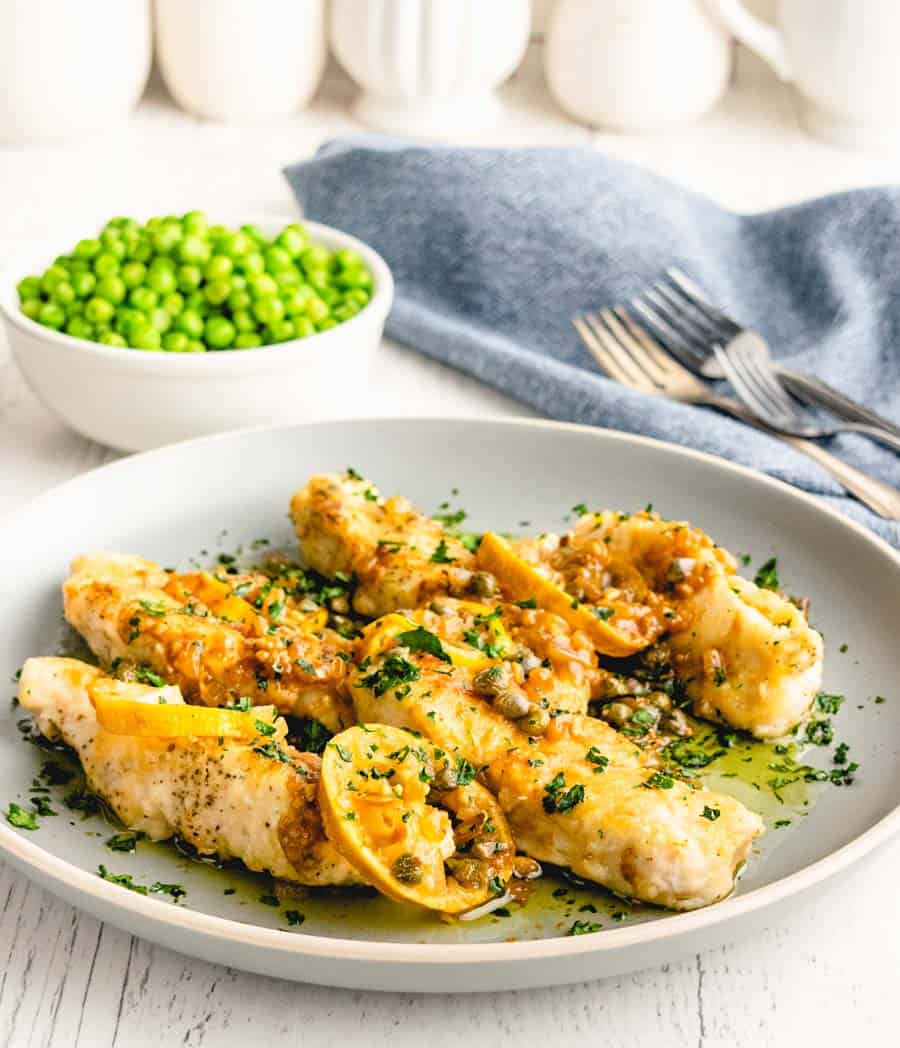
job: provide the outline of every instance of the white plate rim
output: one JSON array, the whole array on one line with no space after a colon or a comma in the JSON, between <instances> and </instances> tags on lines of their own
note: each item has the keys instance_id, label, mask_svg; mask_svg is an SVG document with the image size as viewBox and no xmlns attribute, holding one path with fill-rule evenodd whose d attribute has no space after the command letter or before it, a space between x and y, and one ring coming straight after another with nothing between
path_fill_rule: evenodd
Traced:
<instances>
[{"instance_id":1,"label":"white plate rim","mask_svg":"<svg viewBox=\"0 0 900 1048\"><path fill-rule=\"evenodd\" d=\"M691 912L667 915L665 919L606 931L601 935L558 937L520 942L435 944L385 942L290 933L194 911L127 891L54 855L0 821L0 852L7 854L28 877L31 867L48 882L67 886L117 911L216 941L303 957L394 965L484 965L595 954L671 939L712 927L767 908L826 881L868 855L900 831L900 797L895 807L866 831L827 856L770 884ZM129 468L133 459L167 455L186 447L235 439L248 435L351 423L475 423L573 432L665 451L742 477L785 494L827 516L874 547L900 571L900 554L881 538L808 493L762 473L711 454L654 438L604 428L552 420L503 416L480 418L435 415L372 417L239 429L172 444L108 463L56 485L0 519L0 528L33 512L85 478Z\"/></svg>"}]
</instances>

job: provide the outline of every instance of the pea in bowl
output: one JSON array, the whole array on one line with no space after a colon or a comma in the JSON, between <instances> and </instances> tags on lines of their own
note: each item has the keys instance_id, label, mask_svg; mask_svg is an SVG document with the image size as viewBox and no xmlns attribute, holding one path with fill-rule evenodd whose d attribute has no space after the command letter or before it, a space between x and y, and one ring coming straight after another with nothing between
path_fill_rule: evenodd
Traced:
<instances>
[{"instance_id":1,"label":"pea in bowl","mask_svg":"<svg viewBox=\"0 0 900 1048\"><path fill-rule=\"evenodd\" d=\"M331 227L308 222L301 227L322 259L353 258L370 279L352 307L323 309L320 289L311 302L289 301L294 290L308 297L308 285L271 292L266 271L258 274L261 293L248 301L236 292L247 292L247 273L233 283L211 256L176 268L210 269L201 290L170 285L161 265L156 280L134 268L122 282L123 267L135 259L124 258L107 273L94 271L102 251L83 249L95 285L68 302L68 288L55 286L71 279L51 272L38 299L31 284L19 289L28 274L48 274L66 241L56 237L22 257L9 260L0 280L0 309L11 351L30 388L49 410L80 434L125 451L143 450L182 439L254 425L352 416L366 391L369 371L393 300L393 280L387 263L368 245ZM274 239L284 225L262 220L255 228L261 236ZM213 305L204 312L197 296L208 289ZM109 298L96 295L98 283L114 276L103 288Z\"/></svg>"}]
</instances>

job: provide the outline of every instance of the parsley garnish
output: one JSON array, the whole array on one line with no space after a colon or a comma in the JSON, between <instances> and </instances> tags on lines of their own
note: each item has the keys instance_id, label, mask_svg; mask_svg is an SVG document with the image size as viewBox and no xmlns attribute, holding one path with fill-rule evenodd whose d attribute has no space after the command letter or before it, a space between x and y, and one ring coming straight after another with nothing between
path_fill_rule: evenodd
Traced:
<instances>
[{"instance_id":1,"label":"parsley garnish","mask_svg":"<svg viewBox=\"0 0 900 1048\"><path fill-rule=\"evenodd\" d=\"M809 722L806 727L806 736L809 741L815 745L822 746L829 745L833 740L833 728L830 722L826 720L815 720Z\"/></svg>"},{"instance_id":2,"label":"parsley garnish","mask_svg":"<svg viewBox=\"0 0 900 1048\"><path fill-rule=\"evenodd\" d=\"M469 785L475 778L477 773L475 768L466 758L459 756L456 761L456 780L457 786L461 787Z\"/></svg>"},{"instance_id":3,"label":"parsley garnish","mask_svg":"<svg viewBox=\"0 0 900 1048\"><path fill-rule=\"evenodd\" d=\"M670 789L675 785L675 780L672 776L660 771L654 771L642 784L643 787L650 789Z\"/></svg>"},{"instance_id":4,"label":"parsley garnish","mask_svg":"<svg viewBox=\"0 0 900 1048\"><path fill-rule=\"evenodd\" d=\"M372 688L375 696L379 697L388 691L406 683L418 680L420 676L419 669L404 658L394 655L388 655L384 660L381 666L373 673L363 678L361 682L364 687Z\"/></svg>"},{"instance_id":5,"label":"parsley garnish","mask_svg":"<svg viewBox=\"0 0 900 1048\"><path fill-rule=\"evenodd\" d=\"M124 831L109 838L106 842L106 847L113 851L124 853L130 853L135 851L137 842L143 837L143 834L137 831Z\"/></svg>"},{"instance_id":6,"label":"parsley garnish","mask_svg":"<svg viewBox=\"0 0 900 1048\"><path fill-rule=\"evenodd\" d=\"M411 652L429 654L444 662L451 663L450 657L446 654L438 637L423 627L419 626L414 629L401 633L395 637L399 646L408 648Z\"/></svg>"},{"instance_id":7,"label":"parsley garnish","mask_svg":"<svg viewBox=\"0 0 900 1048\"><path fill-rule=\"evenodd\" d=\"M599 607L595 607L591 609L594 616L601 621L605 622L610 620L615 614L615 610L611 608Z\"/></svg>"},{"instance_id":8,"label":"parsley garnish","mask_svg":"<svg viewBox=\"0 0 900 1048\"><path fill-rule=\"evenodd\" d=\"M584 800L585 796L585 788L583 784L577 783L566 790L564 772L558 772L544 787L543 809L548 813L567 813Z\"/></svg>"},{"instance_id":9,"label":"parsley garnish","mask_svg":"<svg viewBox=\"0 0 900 1048\"><path fill-rule=\"evenodd\" d=\"M823 713L834 715L838 713L845 697L839 694L831 694L820 692L816 697L816 703L819 710Z\"/></svg>"},{"instance_id":10,"label":"parsley garnish","mask_svg":"<svg viewBox=\"0 0 900 1048\"><path fill-rule=\"evenodd\" d=\"M6 815L7 821L12 825L17 828L33 831L39 829L39 824L35 812L28 812L17 804L10 802Z\"/></svg>"},{"instance_id":11,"label":"parsley garnish","mask_svg":"<svg viewBox=\"0 0 900 1048\"><path fill-rule=\"evenodd\" d=\"M586 755L586 759L591 763L595 765L594 773L601 773L606 769L609 763L609 758L598 750L596 746L591 746Z\"/></svg>"},{"instance_id":12,"label":"parsley garnish","mask_svg":"<svg viewBox=\"0 0 900 1048\"><path fill-rule=\"evenodd\" d=\"M305 919L305 915L299 911L295 910L288 910L283 913L290 926L298 926L304 923Z\"/></svg>"},{"instance_id":13,"label":"parsley garnish","mask_svg":"<svg viewBox=\"0 0 900 1048\"><path fill-rule=\"evenodd\" d=\"M701 814L701 817L710 821L715 821L720 817L721 813L720 808L711 807L705 805Z\"/></svg>"},{"instance_id":14,"label":"parsley garnish","mask_svg":"<svg viewBox=\"0 0 900 1048\"><path fill-rule=\"evenodd\" d=\"M259 897L259 901L264 904L269 906L276 907L280 907L280 901L276 895L272 894L264 894Z\"/></svg>"},{"instance_id":15,"label":"parsley garnish","mask_svg":"<svg viewBox=\"0 0 900 1048\"><path fill-rule=\"evenodd\" d=\"M517 607L524 609L537 609L537 601L533 596L524 600L514 602Z\"/></svg>"},{"instance_id":16,"label":"parsley garnish","mask_svg":"<svg viewBox=\"0 0 900 1048\"><path fill-rule=\"evenodd\" d=\"M761 588L771 590L778 590L780 587L780 582L777 571L777 558L773 557L764 563L757 572L754 578L755 584Z\"/></svg>"},{"instance_id":17,"label":"parsley garnish","mask_svg":"<svg viewBox=\"0 0 900 1048\"><path fill-rule=\"evenodd\" d=\"M134 669L134 677L137 682L155 687L163 687L167 684L164 679L147 667L143 666L139 666Z\"/></svg>"},{"instance_id":18,"label":"parsley garnish","mask_svg":"<svg viewBox=\"0 0 900 1048\"><path fill-rule=\"evenodd\" d=\"M442 538L438 544L430 558L431 562L442 564L455 563L455 558L448 556L447 549L448 549L446 541Z\"/></svg>"},{"instance_id":19,"label":"parsley garnish","mask_svg":"<svg viewBox=\"0 0 900 1048\"><path fill-rule=\"evenodd\" d=\"M255 718L254 723L255 729L259 735L268 737L274 735L276 731L275 725Z\"/></svg>"},{"instance_id":20,"label":"parsley garnish","mask_svg":"<svg viewBox=\"0 0 900 1048\"><path fill-rule=\"evenodd\" d=\"M602 928L602 925L595 922L589 922L582 919L578 919L572 925L566 935L573 936L599 932Z\"/></svg>"}]
</instances>

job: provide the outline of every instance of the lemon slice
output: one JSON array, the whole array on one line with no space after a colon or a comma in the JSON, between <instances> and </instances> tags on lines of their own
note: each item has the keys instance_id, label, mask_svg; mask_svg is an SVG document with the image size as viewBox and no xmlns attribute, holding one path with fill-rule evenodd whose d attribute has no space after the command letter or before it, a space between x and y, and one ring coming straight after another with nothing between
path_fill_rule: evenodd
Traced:
<instances>
[{"instance_id":1,"label":"lemon slice","mask_svg":"<svg viewBox=\"0 0 900 1048\"><path fill-rule=\"evenodd\" d=\"M588 635L599 652L612 657L626 657L646 647L648 640L640 635L629 636L615 628L611 609L601 609L580 603L559 586L543 575L531 564L517 555L508 542L499 535L490 532L484 535L477 554L479 566L496 577L506 593L515 600L535 599L537 605L562 617L575 629L579 629Z\"/></svg>"},{"instance_id":2,"label":"lemon slice","mask_svg":"<svg viewBox=\"0 0 900 1048\"><path fill-rule=\"evenodd\" d=\"M388 650L403 634L426 629L417 620L398 613L390 613L369 624L363 631L358 650L360 659L373 657ZM496 659L474 647L461 645L446 641L433 634L440 644L441 649L452 665L476 672L493 664L512 650L512 643L501 623L492 619L487 625L499 651ZM475 614L487 617L493 610L485 606L464 602L467 609L475 609Z\"/></svg>"},{"instance_id":3,"label":"lemon slice","mask_svg":"<svg viewBox=\"0 0 900 1048\"><path fill-rule=\"evenodd\" d=\"M318 800L328 838L362 877L391 899L450 914L463 913L503 894L512 873L516 849L504 815L494 797L475 779L473 766L436 748L418 736L404 730L381 725L357 725L332 738L323 755Z\"/></svg>"},{"instance_id":4,"label":"lemon slice","mask_svg":"<svg viewBox=\"0 0 900 1048\"><path fill-rule=\"evenodd\" d=\"M178 687L151 688L111 680L99 679L90 686L89 692L100 726L111 734L147 737L170 738L190 736L251 739L257 736L279 736L283 734L276 726L277 711L274 706L256 707L247 712L236 710L185 705Z\"/></svg>"}]
</instances>

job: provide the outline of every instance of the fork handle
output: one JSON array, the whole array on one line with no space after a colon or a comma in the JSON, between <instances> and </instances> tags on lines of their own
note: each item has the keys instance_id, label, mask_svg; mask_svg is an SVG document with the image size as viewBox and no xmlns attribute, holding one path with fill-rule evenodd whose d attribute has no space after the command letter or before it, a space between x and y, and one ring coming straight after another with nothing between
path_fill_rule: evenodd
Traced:
<instances>
[{"instance_id":1,"label":"fork handle","mask_svg":"<svg viewBox=\"0 0 900 1048\"><path fill-rule=\"evenodd\" d=\"M827 408L843 419L873 427L872 431L867 434L874 439L882 441L896 450L898 443L890 441L890 436L900 441L900 427L877 413L865 407L834 388L818 379L789 370L776 365L775 369L778 376L788 387L790 391L802 400ZM889 438L883 440L881 432Z\"/></svg>"},{"instance_id":2,"label":"fork handle","mask_svg":"<svg viewBox=\"0 0 900 1048\"><path fill-rule=\"evenodd\" d=\"M878 515L889 520L900 521L900 491L846 463L814 442L799 438L783 436L773 431L735 400L714 395L704 399L703 403L718 409L757 429L776 437L817 462L852 495Z\"/></svg>"}]
</instances>

